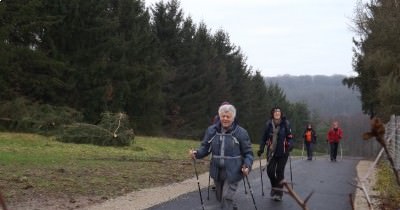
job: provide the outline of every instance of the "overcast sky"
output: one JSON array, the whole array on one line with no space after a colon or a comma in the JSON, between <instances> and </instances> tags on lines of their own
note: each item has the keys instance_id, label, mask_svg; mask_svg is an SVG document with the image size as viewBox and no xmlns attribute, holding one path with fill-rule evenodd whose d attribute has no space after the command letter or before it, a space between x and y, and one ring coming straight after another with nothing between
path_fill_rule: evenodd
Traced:
<instances>
[{"instance_id":1,"label":"overcast sky","mask_svg":"<svg viewBox=\"0 0 400 210\"><path fill-rule=\"evenodd\" d=\"M357 35L351 30L353 23L354 11L357 0L180 0L180 4L186 18L189 14L197 25L202 20L213 33L220 28L229 34L231 43L241 48L242 52L247 58L247 64L260 72L263 76L292 75L329 75L340 74L348 76L355 74L352 68L353 47L352 38ZM145 0L147 6L152 5L160 0Z\"/></svg>"}]
</instances>

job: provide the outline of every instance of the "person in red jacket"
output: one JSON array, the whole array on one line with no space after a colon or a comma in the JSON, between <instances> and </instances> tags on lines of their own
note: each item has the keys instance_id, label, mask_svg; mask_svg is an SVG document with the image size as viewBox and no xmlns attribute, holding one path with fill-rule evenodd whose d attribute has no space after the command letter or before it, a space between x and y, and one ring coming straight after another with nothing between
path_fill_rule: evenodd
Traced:
<instances>
[{"instance_id":1,"label":"person in red jacket","mask_svg":"<svg viewBox=\"0 0 400 210\"><path fill-rule=\"evenodd\" d=\"M341 128L339 128L338 123L337 121L334 121L332 125L332 128L328 131L327 138L328 143L329 141L330 147L330 160L332 161L336 161L338 147L339 145L339 143L343 136L343 132Z\"/></svg>"}]
</instances>

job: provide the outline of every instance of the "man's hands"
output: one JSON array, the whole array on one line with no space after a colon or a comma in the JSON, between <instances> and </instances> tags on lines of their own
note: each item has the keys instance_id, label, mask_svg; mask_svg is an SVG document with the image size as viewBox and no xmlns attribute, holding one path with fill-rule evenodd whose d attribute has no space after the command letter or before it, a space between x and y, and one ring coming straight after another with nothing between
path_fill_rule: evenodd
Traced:
<instances>
[{"instance_id":1,"label":"man's hands","mask_svg":"<svg viewBox=\"0 0 400 210\"><path fill-rule=\"evenodd\" d=\"M197 151L192 149L190 149L189 152L189 157L193 159L194 161L196 159L196 155Z\"/></svg>"},{"instance_id":2,"label":"man's hands","mask_svg":"<svg viewBox=\"0 0 400 210\"><path fill-rule=\"evenodd\" d=\"M247 166L243 165L241 170L244 176L248 176L248 175L250 171L250 170Z\"/></svg>"}]
</instances>

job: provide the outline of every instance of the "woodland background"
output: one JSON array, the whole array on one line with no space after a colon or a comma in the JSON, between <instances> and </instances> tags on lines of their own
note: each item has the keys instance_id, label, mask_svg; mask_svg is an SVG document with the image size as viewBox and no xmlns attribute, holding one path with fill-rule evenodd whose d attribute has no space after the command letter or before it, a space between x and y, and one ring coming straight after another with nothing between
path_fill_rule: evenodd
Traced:
<instances>
[{"instance_id":1,"label":"woodland background","mask_svg":"<svg viewBox=\"0 0 400 210\"><path fill-rule=\"evenodd\" d=\"M284 83L278 77L270 82L246 62L246 55L229 39L229 35L221 29L212 34L205 23L194 23L190 16L185 16L177 1L160 2L148 9L142 0L57 1L45 0L1 0L0 5L0 122L3 130L49 133L71 123L83 122L95 125L101 122L102 113L124 113L129 117L128 122L136 134L145 135L200 139L206 126L210 124L219 104L226 100L237 106L239 123L248 130L252 138L257 143L270 110L274 105L279 105L291 121L296 136L299 137L306 122L313 122L318 127L321 140L332 119L340 120L343 126L361 124L367 116L379 116L386 120L392 114L399 114L400 110L400 23L400 10L396 0L378 0L356 5L353 29L355 33L353 65L357 76L340 79L340 75L329 78L315 76L298 78L298 86L289 76ZM335 85L337 89L328 90L318 86L318 82ZM353 133L359 134L356 128L346 128ZM355 91L345 92L345 85ZM354 93L352 101L345 98ZM311 90L322 90L318 94ZM361 111L356 109L361 105Z\"/></svg>"}]
</instances>

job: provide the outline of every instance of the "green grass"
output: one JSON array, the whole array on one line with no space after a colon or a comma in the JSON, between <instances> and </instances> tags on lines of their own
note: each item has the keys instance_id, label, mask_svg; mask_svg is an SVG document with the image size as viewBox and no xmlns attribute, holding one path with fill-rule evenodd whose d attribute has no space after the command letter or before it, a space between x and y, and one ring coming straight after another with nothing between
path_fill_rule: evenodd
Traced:
<instances>
[{"instance_id":1,"label":"green grass","mask_svg":"<svg viewBox=\"0 0 400 210\"><path fill-rule=\"evenodd\" d=\"M0 164L4 165L27 164L36 166L47 165L56 165L66 163L73 161L83 162L102 159L107 160L150 160L165 159L174 160L185 159L189 148L198 146L199 142L186 140L176 140L161 138L136 137L136 143L129 147L103 147L91 145L79 144L67 144L56 141L51 138L30 134L22 134L0 133Z\"/></svg>"},{"instance_id":2,"label":"green grass","mask_svg":"<svg viewBox=\"0 0 400 210\"><path fill-rule=\"evenodd\" d=\"M188 156L188 148L197 148L200 143L199 141L169 139L165 138L139 137L134 138L136 143L128 147L103 147L92 145L62 143L54 140L54 138L31 134L0 133L0 189L10 203L26 200L38 194L50 198L61 198L66 197L71 198L83 196L103 198L115 197L139 189L162 185L183 180L194 176L193 166ZM207 162L198 166L199 173L207 171Z\"/></svg>"},{"instance_id":3,"label":"green grass","mask_svg":"<svg viewBox=\"0 0 400 210\"><path fill-rule=\"evenodd\" d=\"M396 210L400 209L400 187L397 183L391 167L387 161L386 162L382 162L378 165L377 182L376 180L375 188L379 191L380 197L380 209L387 210L397 209Z\"/></svg>"}]
</instances>

